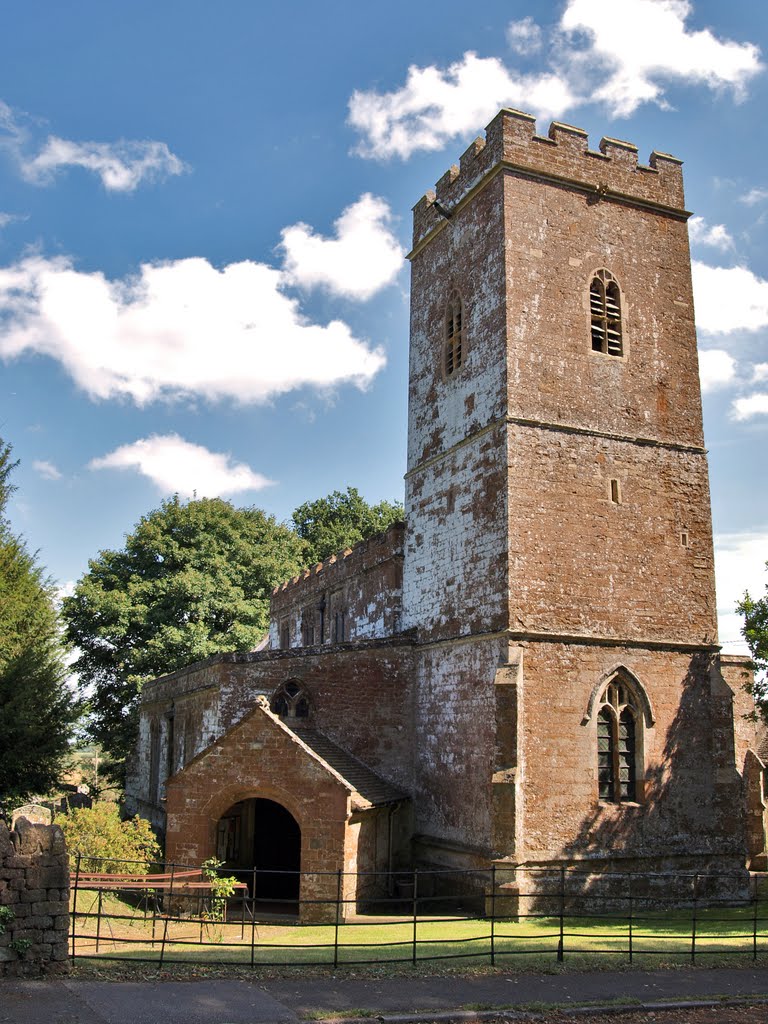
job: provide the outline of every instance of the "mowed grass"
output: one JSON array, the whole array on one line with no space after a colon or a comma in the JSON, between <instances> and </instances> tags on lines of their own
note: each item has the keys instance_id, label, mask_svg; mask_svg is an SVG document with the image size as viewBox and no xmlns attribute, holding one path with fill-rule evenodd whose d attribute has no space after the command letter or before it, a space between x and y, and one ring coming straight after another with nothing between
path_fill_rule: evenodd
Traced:
<instances>
[{"instance_id":1,"label":"mowed grass","mask_svg":"<svg viewBox=\"0 0 768 1024\"><path fill-rule=\"evenodd\" d=\"M162 953L163 963L310 966L411 963L464 960L468 966L491 964L492 954L497 965L543 968L558 962L559 946L566 963L594 966L597 960L610 967L628 962L631 942L633 963L651 967L663 963L690 963L694 951L698 962L748 961L756 951L761 960L768 952L768 902L753 906L698 909L694 928L692 911L638 912L631 922L619 916L565 917L561 923L558 917L529 917L495 920L473 917L422 917L415 924L410 917L369 918L362 915L341 925L300 925L285 922L246 924L156 917L110 894L103 894L101 921L97 920L98 900L95 893L80 893L73 941L77 958L159 961Z\"/></svg>"}]
</instances>

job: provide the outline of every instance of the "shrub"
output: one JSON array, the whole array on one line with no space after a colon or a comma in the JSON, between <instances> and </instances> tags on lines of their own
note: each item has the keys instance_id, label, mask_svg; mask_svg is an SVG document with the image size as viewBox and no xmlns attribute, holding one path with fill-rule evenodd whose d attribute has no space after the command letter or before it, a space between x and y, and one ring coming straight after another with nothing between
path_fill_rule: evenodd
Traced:
<instances>
[{"instance_id":1,"label":"shrub","mask_svg":"<svg viewBox=\"0 0 768 1024\"><path fill-rule=\"evenodd\" d=\"M92 808L78 808L56 816L55 823L62 828L73 868L78 852L81 856L81 870L88 872L126 873L147 872L151 862L159 860L161 855L160 847L148 821L137 816L127 820L121 820L118 805L108 802L96 802ZM120 861L133 861L133 864L121 864Z\"/></svg>"}]
</instances>

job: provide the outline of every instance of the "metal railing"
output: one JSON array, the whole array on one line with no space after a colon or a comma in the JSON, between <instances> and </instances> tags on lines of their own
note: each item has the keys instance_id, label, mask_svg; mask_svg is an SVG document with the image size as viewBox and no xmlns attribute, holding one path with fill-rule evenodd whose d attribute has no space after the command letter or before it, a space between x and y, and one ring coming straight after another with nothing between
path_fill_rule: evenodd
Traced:
<instances>
[{"instance_id":1,"label":"metal railing","mask_svg":"<svg viewBox=\"0 0 768 1024\"><path fill-rule=\"evenodd\" d=\"M386 873L243 871L223 868L220 873L237 879L234 895L223 899L200 868L177 864L147 866L131 862L100 862L101 874L90 873L88 858L77 856L71 875L71 955L158 963L196 963L262 966L342 966L469 959L495 964L519 956L558 960L579 955L619 957L631 963L641 956L696 962L702 958L733 955L754 960L768 952L768 876L748 873L589 873L574 867L513 871L494 867L486 871L414 870Z\"/></svg>"}]
</instances>

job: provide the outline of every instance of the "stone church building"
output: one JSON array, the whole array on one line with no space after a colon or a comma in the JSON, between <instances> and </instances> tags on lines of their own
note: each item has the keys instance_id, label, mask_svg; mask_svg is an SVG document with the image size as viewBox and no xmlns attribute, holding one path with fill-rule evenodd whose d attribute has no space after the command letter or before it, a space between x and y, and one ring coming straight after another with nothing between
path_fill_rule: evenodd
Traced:
<instances>
[{"instance_id":1,"label":"stone church building","mask_svg":"<svg viewBox=\"0 0 768 1024\"><path fill-rule=\"evenodd\" d=\"M272 594L270 644L261 651L218 656L153 682L142 693L139 747L128 787L128 804L165 832L167 860L194 865L215 854L232 867L301 870L303 899L335 894L335 871L347 870L345 893L353 899L375 891L392 872L413 867L480 870L495 864L518 882L542 866L577 864L587 870L742 870L765 850L765 799L745 683L751 678L748 659L721 654L717 641L712 532L681 162L657 151L642 165L635 145L607 138L591 150L585 131L557 122L541 137L530 115L504 109L414 209L405 521L284 583ZM296 897L296 881L285 875L280 895Z\"/></svg>"}]
</instances>

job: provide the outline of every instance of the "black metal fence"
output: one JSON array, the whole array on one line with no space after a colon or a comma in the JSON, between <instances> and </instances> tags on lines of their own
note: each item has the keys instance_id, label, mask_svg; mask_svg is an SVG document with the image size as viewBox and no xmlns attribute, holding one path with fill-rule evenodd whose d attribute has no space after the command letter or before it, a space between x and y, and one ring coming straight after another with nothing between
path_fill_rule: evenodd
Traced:
<instances>
[{"instance_id":1,"label":"black metal fence","mask_svg":"<svg viewBox=\"0 0 768 1024\"><path fill-rule=\"evenodd\" d=\"M221 870L218 874L234 881L220 884L210 870L178 864L145 866L132 862L99 862L97 873L87 858L78 856L71 875L71 957L92 957L157 963L235 964L245 966L343 966L467 959L496 964L517 957L563 960L580 955L615 957L631 963L641 957L693 962L709 957L735 956L755 960L768 952L768 876L748 873L589 873L577 868L509 870L493 867L487 871L421 870L392 873L309 873Z\"/></svg>"}]
</instances>

